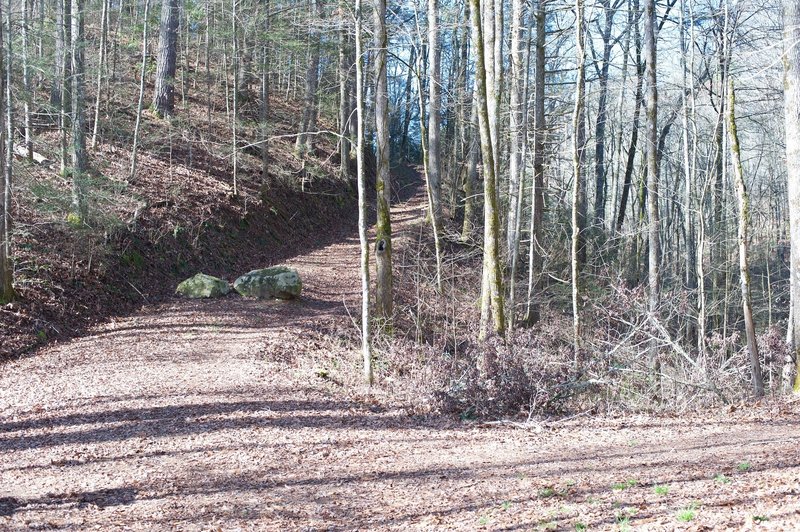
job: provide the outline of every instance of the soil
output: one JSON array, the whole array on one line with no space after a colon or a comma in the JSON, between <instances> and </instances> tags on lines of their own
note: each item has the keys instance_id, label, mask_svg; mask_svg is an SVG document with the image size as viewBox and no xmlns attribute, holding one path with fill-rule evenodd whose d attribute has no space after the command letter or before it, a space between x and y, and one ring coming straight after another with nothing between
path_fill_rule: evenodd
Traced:
<instances>
[{"instance_id":1,"label":"soil","mask_svg":"<svg viewBox=\"0 0 800 532\"><path fill-rule=\"evenodd\" d=\"M352 344L359 305L358 238L352 229L333 243L286 259L304 279L304 296L297 302L264 302L235 297L202 301L173 298L94 327L87 335L4 363L0 377L0 529L140 530L551 529L798 529L800 522L800 401L787 401L670 417L643 415L587 417L524 423L463 422L452 417L416 415L413 406L380 401L369 389L341 386L313 364L338 350L352 361L360 356ZM396 240L402 242L423 214L423 198L419 193L395 206Z\"/></svg>"}]
</instances>

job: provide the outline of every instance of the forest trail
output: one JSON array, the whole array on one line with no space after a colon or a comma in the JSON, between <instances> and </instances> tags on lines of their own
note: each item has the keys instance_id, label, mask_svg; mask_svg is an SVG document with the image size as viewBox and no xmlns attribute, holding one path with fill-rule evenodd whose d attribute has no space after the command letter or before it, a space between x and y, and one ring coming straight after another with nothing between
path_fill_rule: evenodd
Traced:
<instances>
[{"instance_id":1,"label":"forest trail","mask_svg":"<svg viewBox=\"0 0 800 532\"><path fill-rule=\"evenodd\" d=\"M354 233L340 242L285 261L299 270L305 283L302 301L285 303L246 300L236 297L205 301L175 299L97 328L92 334L5 364L0 379L0 529L152 530L531 529L611 529L629 526L650 530L765 527L789 529L800 526L800 423L797 402L751 410L678 417L577 418L526 426L481 425L450 418L420 418L347 396L335 385L293 365L297 351L309 358L330 348L332 337L355 331L347 309L357 315L359 306L358 239ZM395 241L402 241L425 210L421 191L394 207Z\"/></svg>"}]
</instances>

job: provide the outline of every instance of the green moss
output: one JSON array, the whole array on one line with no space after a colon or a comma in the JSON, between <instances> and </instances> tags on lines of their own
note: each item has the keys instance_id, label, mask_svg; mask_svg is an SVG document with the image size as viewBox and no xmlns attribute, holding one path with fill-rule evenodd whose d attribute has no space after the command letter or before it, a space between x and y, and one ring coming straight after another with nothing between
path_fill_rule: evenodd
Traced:
<instances>
[{"instance_id":1,"label":"green moss","mask_svg":"<svg viewBox=\"0 0 800 532\"><path fill-rule=\"evenodd\" d=\"M130 250L122 254L121 258L124 264L140 272L144 267L145 263L145 258L138 252L134 250Z\"/></svg>"}]
</instances>

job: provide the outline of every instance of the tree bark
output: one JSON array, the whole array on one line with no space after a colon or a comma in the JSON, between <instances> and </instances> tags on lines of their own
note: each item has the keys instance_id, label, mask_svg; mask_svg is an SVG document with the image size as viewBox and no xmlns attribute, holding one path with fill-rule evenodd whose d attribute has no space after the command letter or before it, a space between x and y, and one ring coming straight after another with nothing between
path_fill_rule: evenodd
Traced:
<instances>
[{"instance_id":1,"label":"tree bark","mask_svg":"<svg viewBox=\"0 0 800 532\"><path fill-rule=\"evenodd\" d=\"M161 9L159 41L153 107L154 112L161 118L172 116L174 110L174 88L177 60L177 49L179 18L179 0L163 0Z\"/></svg>"},{"instance_id":2,"label":"tree bark","mask_svg":"<svg viewBox=\"0 0 800 532\"><path fill-rule=\"evenodd\" d=\"M375 105L377 156L376 189L377 193L377 213L375 251L376 259L376 316L384 320L390 320L392 316L392 237L390 214L391 190L390 161L389 114L388 99L387 60L388 39L386 29L386 0L375 0L374 12L375 80Z\"/></svg>"},{"instance_id":3,"label":"tree bark","mask_svg":"<svg viewBox=\"0 0 800 532\"><path fill-rule=\"evenodd\" d=\"M372 363L370 309L370 290L369 249L367 237L367 217L366 184L364 154L364 114L363 73L362 28L362 7L361 0L355 0L355 37L356 59L356 88L355 92L357 132L356 136L358 204L359 214L358 219L360 248L361 252L360 267L362 306L361 310L363 371L366 382L371 386L374 380Z\"/></svg>"},{"instance_id":4,"label":"tree bark","mask_svg":"<svg viewBox=\"0 0 800 532\"><path fill-rule=\"evenodd\" d=\"M441 52L438 25L438 0L428 0L427 6L428 68L428 122L427 127L428 141L427 145L428 157L428 170L430 193L432 201L432 210L431 215L441 227L442 218L441 193L441 164L440 160L441 152L440 140L441 118Z\"/></svg>"},{"instance_id":5,"label":"tree bark","mask_svg":"<svg viewBox=\"0 0 800 532\"><path fill-rule=\"evenodd\" d=\"M793 354L795 375L793 389L795 393L800 393L800 49L797 44L800 40L800 3L796 0L783 0L784 28L784 71L785 75L784 102L786 140L787 180L789 223L789 238L791 246L790 265L790 290L791 294L789 330L788 336L792 339L791 350ZM791 363L785 369L784 381L790 381Z\"/></svg>"},{"instance_id":6,"label":"tree bark","mask_svg":"<svg viewBox=\"0 0 800 532\"><path fill-rule=\"evenodd\" d=\"M658 97L656 71L657 49L655 30L655 0L645 0L645 23L644 30L647 88L646 127L647 189L648 239L648 312L653 319L658 319L660 303L660 233L658 135ZM657 345L654 341L648 352L648 364L655 375L658 371Z\"/></svg>"},{"instance_id":7,"label":"tree bark","mask_svg":"<svg viewBox=\"0 0 800 532\"><path fill-rule=\"evenodd\" d=\"M764 387L752 309L750 274L748 260L748 236L750 220L749 201L741 159L740 147L735 117L735 97L733 79L729 75L728 80L728 101L727 116L731 155L734 173L739 218L738 225L739 272L742 297L742 308L745 326L747 344L750 361L753 390L755 397L762 397L764 393Z\"/></svg>"},{"instance_id":8,"label":"tree bark","mask_svg":"<svg viewBox=\"0 0 800 532\"><path fill-rule=\"evenodd\" d=\"M544 205L544 144L546 128L545 117L545 70L546 48L546 0L538 0L536 14L535 72L534 93L534 117L533 178L531 196L531 213L529 230L530 236L530 245L528 259L528 285L526 313L524 323L533 324L539 320L539 307L534 300L534 294L542 268L542 257L540 251L543 245L542 238L542 229Z\"/></svg>"},{"instance_id":9,"label":"tree bark","mask_svg":"<svg viewBox=\"0 0 800 532\"><path fill-rule=\"evenodd\" d=\"M576 56L577 66L575 100L573 119L573 148L572 152L573 174L572 205L571 273L572 291L573 333L574 354L576 367L578 366L581 347L580 292L580 276L581 263L580 256L582 224L581 219L581 197L584 193L583 172L585 140L585 121L584 117L585 97L585 73L584 12L583 0L576 0L575 8L576 18L575 26L576 38Z\"/></svg>"},{"instance_id":10,"label":"tree bark","mask_svg":"<svg viewBox=\"0 0 800 532\"><path fill-rule=\"evenodd\" d=\"M71 150L72 176L72 214L77 216L80 222L86 222L88 211L86 196L86 182L88 166L86 149L84 107L85 96L84 81L85 74L84 61L84 50L85 46L84 31L84 0L72 0L71 32L72 40L71 50L72 90L72 145Z\"/></svg>"},{"instance_id":11,"label":"tree bark","mask_svg":"<svg viewBox=\"0 0 800 532\"><path fill-rule=\"evenodd\" d=\"M318 87L321 44L320 32L317 28L318 23L312 22L309 35L310 45L310 59L306 72L305 89L303 105L303 111L299 130L295 145L295 154L302 156L312 148L307 134L315 118L316 112L317 89ZM322 0L313 0L317 17L321 19L323 14L323 7Z\"/></svg>"},{"instance_id":12,"label":"tree bark","mask_svg":"<svg viewBox=\"0 0 800 532\"><path fill-rule=\"evenodd\" d=\"M102 0L101 31L101 38L98 63L98 68L96 88L96 97L94 109L94 113L93 130L91 142L91 147L94 151L97 145L100 117L100 109L102 89L103 76L105 69L108 27L107 25L109 4L110 0Z\"/></svg>"},{"instance_id":13,"label":"tree bark","mask_svg":"<svg viewBox=\"0 0 800 532\"><path fill-rule=\"evenodd\" d=\"M144 18L142 38L142 55L139 80L139 92L137 108L136 119L133 136L133 141L131 153L131 160L129 176L129 182L134 182L136 177L138 158L137 159L144 98L146 69L147 65L148 22L150 1L145 0L144 7Z\"/></svg>"},{"instance_id":14,"label":"tree bark","mask_svg":"<svg viewBox=\"0 0 800 532\"><path fill-rule=\"evenodd\" d=\"M484 280L481 297L482 301L487 302L491 312L492 332L500 336L505 334L505 323L501 271L499 257L499 219L497 209L497 191L494 152L490 129L491 119L488 104L488 93L487 66L484 47L476 44L476 93L478 105L478 119L481 141L484 175L484 241L483 270ZM484 43L480 0L470 0L473 35L473 43ZM494 363L492 360L484 360L482 363L484 375L492 376ZM485 338L488 333L488 317L482 314L480 337Z\"/></svg>"},{"instance_id":15,"label":"tree bark","mask_svg":"<svg viewBox=\"0 0 800 532\"><path fill-rule=\"evenodd\" d=\"M0 23L0 159L2 166L0 172L0 304L8 303L15 298L15 292L13 286L13 269L11 241L12 218L11 214L12 202L12 174L10 164L12 160L7 153L7 134L6 109L11 105L6 96L7 69L11 67L6 63L5 50L5 37L3 27ZM8 18L8 13L3 13L4 7L0 2L0 21L4 15Z\"/></svg>"}]
</instances>

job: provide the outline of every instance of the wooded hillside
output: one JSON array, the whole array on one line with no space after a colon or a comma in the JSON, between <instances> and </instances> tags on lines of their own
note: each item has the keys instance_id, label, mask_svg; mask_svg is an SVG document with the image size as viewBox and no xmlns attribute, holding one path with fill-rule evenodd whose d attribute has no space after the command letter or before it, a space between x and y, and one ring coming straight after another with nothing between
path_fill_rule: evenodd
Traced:
<instances>
[{"instance_id":1,"label":"wooded hillside","mask_svg":"<svg viewBox=\"0 0 800 532\"><path fill-rule=\"evenodd\" d=\"M73 334L94 319L164 297L179 281L197 271L230 276L233 270L276 261L331 238L331 222L360 220L362 295L361 342L365 375L370 381L384 345L406 340L465 358L479 389L489 382L522 393L512 403L521 406L536 390L535 343L558 353L552 395L586 390L638 404L713 402L788 390L796 372L793 339L800 312L790 312L793 245L796 148L794 3L753 5L680 0L537 1L330 2L147 0L143 2L68 0L3 4L3 242L0 266L4 354L14 354L55 337ZM409 280L406 265L392 259L392 167L418 164L425 182L429 243L419 249L428 277ZM376 235L366 233L372 204L377 212ZM425 304L408 300L409 282Z\"/></svg>"}]
</instances>

